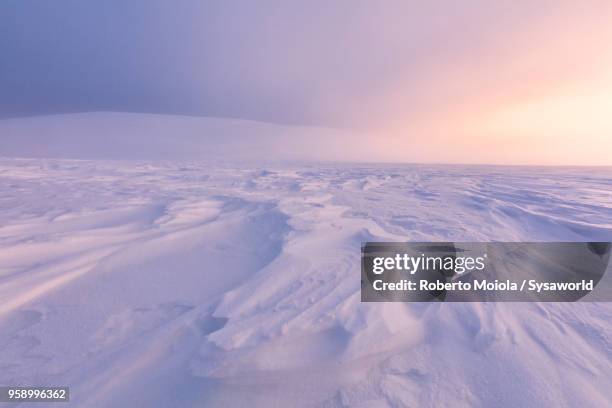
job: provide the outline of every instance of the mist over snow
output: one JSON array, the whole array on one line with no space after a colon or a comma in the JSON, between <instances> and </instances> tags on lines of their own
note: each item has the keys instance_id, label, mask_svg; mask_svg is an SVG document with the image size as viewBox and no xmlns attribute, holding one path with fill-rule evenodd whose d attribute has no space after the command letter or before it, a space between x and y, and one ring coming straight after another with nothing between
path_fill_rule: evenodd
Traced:
<instances>
[{"instance_id":1,"label":"mist over snow","mask_svg":"<svg viewBox=\"0 0 612 408\"><path fill-rule=\"evenodd\" d=\"M160 408L225 407L371 408L610 407L612 399L612 302L551 303L361 303L361 250L363 242L605 242L612 241L612 166L612 55L612 1L501 1L333 0L288 1L114 0L3 0L0 9L0 386L70 386L70 401L57 408ZM511 254L503 260L515 269L521 254ZM609 264L605 284L612 286L612 268ZM23 403L20 408L48 405Z\"/></svg>"}]
</instances>

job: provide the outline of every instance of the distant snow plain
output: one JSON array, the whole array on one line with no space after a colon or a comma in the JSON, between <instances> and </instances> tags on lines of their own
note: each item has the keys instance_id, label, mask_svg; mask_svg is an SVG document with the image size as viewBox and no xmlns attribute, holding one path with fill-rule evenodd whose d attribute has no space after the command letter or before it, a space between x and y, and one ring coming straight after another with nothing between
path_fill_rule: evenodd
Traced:
<instances>
[{"instance_id":1,"label":"distant snow plain","mask_svg":"<svg viewBox=\"0 0 612 408\"><path fill-rule=\"evenodd\" d=\"M477 407L608 406L612 400L612 305L608 303L360 303L360 244L365 241L612 241L612 168L578 168L308 163L252 163L186 159L78 160L78 148L69 159L44 157L45 139L34 142L13 131L0 140L0 212L0 385L70 385L70 403L62 406L89 407ZM37 149L26 159L29 146Z\"/></svg>"}]
</instances>

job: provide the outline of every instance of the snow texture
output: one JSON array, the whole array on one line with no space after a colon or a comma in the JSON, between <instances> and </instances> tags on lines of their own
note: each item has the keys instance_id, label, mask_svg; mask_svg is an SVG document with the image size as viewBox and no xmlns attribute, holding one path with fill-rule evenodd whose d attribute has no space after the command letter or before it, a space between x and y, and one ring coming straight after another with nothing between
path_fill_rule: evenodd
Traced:
<instances>
[{"instance_id":1,"label":"snow texture","mask_svg":"<svg viewBox=\"0 0 612 408\"><path fill-rule=\"evenodd\" d=\"M70 385L72 407L474 407L609 406L612 396L612 305L605 303L546 304L490 303L440 304L360 303L360 242L369 240L466 241L612 240L612 169L324 164L268 165L240 165L193 162L73 160L0 158L0 385Z\"/></svg>"}]
</instances>

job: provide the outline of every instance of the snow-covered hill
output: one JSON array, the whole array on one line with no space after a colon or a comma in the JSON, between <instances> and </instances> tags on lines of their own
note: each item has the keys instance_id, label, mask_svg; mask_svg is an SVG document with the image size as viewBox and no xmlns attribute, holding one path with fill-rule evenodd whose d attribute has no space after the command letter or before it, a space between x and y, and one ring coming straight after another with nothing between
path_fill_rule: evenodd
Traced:
<instances>
[{"instance_id":1,"label":"snow-covered hill","mask_svg":"<svg viewBox=\"0 0 612 408\"><path fill-rule=\"evenodd\" d=\"M272 165L249 166L228 164L84 161L37 159L0 159L0 384L70 385L71 407L520 407L563 406L604 407L612 400L612 305L605 303L554 304L470 303L441 304L359 303L361 240L612 240L612 171L604 169L551 169L440 166Z\"/></svg>"},{"instance_id":2,"label":"snow-covered hill","mask_svg":"<svg viewBox=\"0 0 612 408\"><path fill-rule=\"evenodd\" d=\"M282 160L364 160L371 151L363 142L362 135L340 130L326 128L289 126L244 120L149 114L104 112L57 115L0 120L0 157L32 157L90 159L195 160L269 159Z\"/></svg>"}]
</instances>

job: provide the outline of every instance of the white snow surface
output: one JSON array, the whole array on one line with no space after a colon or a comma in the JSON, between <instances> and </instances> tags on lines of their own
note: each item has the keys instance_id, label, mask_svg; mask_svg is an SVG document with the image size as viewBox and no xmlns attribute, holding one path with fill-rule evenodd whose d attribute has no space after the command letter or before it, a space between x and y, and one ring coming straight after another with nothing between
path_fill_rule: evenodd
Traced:
<instances>
[{"instance_id":1,"label":"white snow surface","mask_svg":"<svg viewBox=\"0 0 612 408\"><path fill-rule=\"evenodd\" d=\"M612 240L612 169L323 164L215 165L204 162L122 161L0 158L0 385L70 385L71 407L567 407L605 407L612 401L612 305L608 303L415 303L360 303L360 245L362 241L561 241Z\"/></svg>"}]
</instances>

